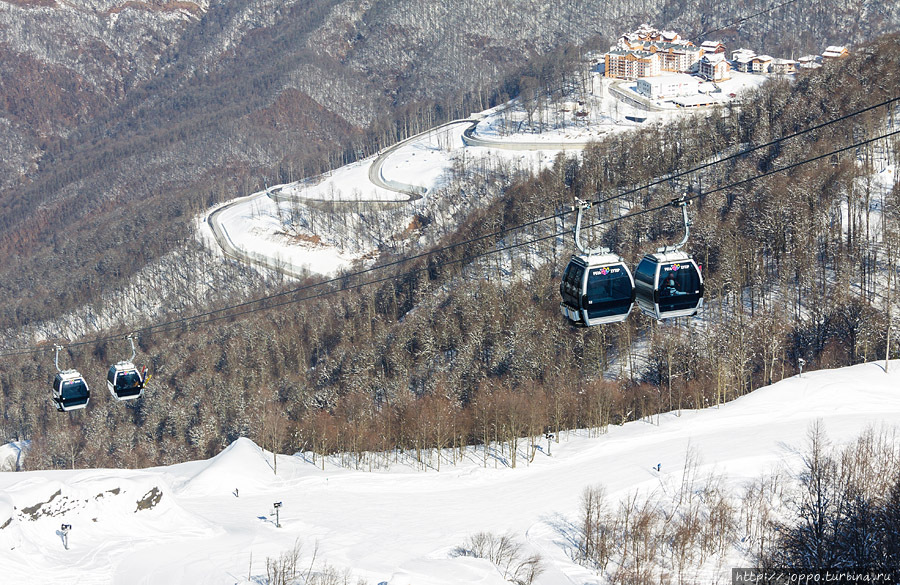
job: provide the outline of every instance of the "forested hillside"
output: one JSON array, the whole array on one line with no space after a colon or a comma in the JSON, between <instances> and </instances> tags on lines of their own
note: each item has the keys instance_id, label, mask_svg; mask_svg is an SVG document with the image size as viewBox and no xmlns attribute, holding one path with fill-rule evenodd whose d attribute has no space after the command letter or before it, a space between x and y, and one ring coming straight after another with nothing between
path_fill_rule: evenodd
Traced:
<instances>
[{"instance_id":1,"label":"forested hillside","mask_svg":"<svg viewBox=\"0 0 900 585\"><path fill-rule=\"evenodd\" d=\"M598 428L668 410L717 404L792 373L800 356L815 366L842 365L885 356L890 316L889 280L900 248L900 189L875 190L878 170L899 162L897 138L883 139L757 181L747 179L896 130L897 105L850 116L866 106L894 97L900 84L898 38L891 35L859 49L853 58L799 75L796 81L769 82L736 109L607 138L586 150L582 159L559 157L554 168L534 177L492 183L475 174L461 176L447 189L476 191L494 183L496 200L472 214L440 243L441 253L396 267L397 279L235 319L140 337L140 352L155 373L146 397L132 405L116 404L98 388L88 410L59 416L48 402L49 353L12 356L0 363L4 435L33 439L28 465L35 467L128 466L169 463L213 454L242 434L273 450L357 453L399 447L421 453L429 447L508 441L578 426ZM700 319L658 325L638 315L619 325L574 330L558 315L558 276L571 250L572 215L448 250L445 246L565 211L575 198L598 199L634 190L600 212L601 219L662 204L686 190L708 193L693 210L692 251L704 266L708 303ZM644 252L680 236L679 215L665 210L618 222L601 237L634 264ZM632 189L659 177L843 116L848 119L649 189ZM62 358L97 376L124 350L116 343L76 347ZM541 241L512 254L478 255L534 238Z\"/></svg>"},{"instance_id":2,"label":"forested hillside","mask_svg":"<svg viewBox=\"0 0 900 585\"><path fill-rule=\"evenodd\" d=\"M475 112L516 94L521 80L544 80L551 72L574 66L588 48L605 48L624 29L646 21L696 37L705 31L733 46L745 44L780 55L820 52L825 45L858 43L897 28L900 8L891 3L821 1L774 4L743 0L724 2L539 2L535 0L427 2L417 0L273 2L254 0L183 2L68 2L15 0L0 2L0 135L4 148L0 163L0 306L0 329L13 336L19 326L56 318L120 292L143 269L169 254L178 255L190 239L189 219L209 204L249 192L265 183L297 179L371 152L438 121ZM160 313L196 305L189 297L161 301ZM246 294L246 282L218 294L232 298Z\"/></svg>"}]
</instances>

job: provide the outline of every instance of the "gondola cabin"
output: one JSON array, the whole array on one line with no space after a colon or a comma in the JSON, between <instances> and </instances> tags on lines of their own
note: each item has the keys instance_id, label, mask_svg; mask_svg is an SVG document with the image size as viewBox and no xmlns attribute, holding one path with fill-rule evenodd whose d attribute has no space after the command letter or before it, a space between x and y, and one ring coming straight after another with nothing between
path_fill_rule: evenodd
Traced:
<instances>
[{"instance_id":1,"label":"gondola cabin","mask_svg":"<svg viewBox=\"0 0 900 585\"><path fill-rule=\"evenodd\" d=\"M695 315L703 305L704 289L702 275L696 262L686 253L679 251L649 253L642 259L635 272L636 302L643 313L657 320Z\"/></svg>"},{"instance_id":2,"label":"gondola cabin","mask_svg":"<svg viewBox=\"0 0 900 585\"><path fill-rule=\"evenodd\" d=\"M619 322L625 320L630 313L635 297L634 281L627 266L620 257L614 254L603 254L599 255L573 255L564 273L560 286L562 301L560 305L562 314L575 325L590 326Z\"/></svg>"},{"instance_id":3,"label":"gondola cabin","mask_svg":"<svg viewBox=\"0 0 900 585\"><path fill-rule=\"evenodd\" d=\"M107 387L113 397L118 401L136 399L142 396L144 388L144 374L131 362L123 361L111 366L108 372L107 381Z\"/></svg>"},{"instance_id":4,"label":"gondola cabin","mask_svg":"<svg viewBox=\"0 0 900 585\"><path fill-rule=\"evenodd\" d=\"M59 411L68 411L85 408L88 403L90 397L90 393L88 385L85 380L77 370L65 370L57 373L53 382L53 390L52 399Z\"/></svg>"}]
</instances>

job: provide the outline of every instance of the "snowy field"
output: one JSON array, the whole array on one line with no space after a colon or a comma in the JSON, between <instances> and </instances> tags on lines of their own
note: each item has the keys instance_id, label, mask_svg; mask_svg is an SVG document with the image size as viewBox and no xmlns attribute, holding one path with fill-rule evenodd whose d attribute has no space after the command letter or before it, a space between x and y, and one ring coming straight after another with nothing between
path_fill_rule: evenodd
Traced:
<instances>
[{"instance_id":1,"label":"snowy field","mask_svg":"<svg viewBox=\"0 0 900 585\"><path fill-rule=\"evenodd\" d=\"M0 582L13 584L220 585L266 584L266 563L298 545L298 566L309 575L331 571L348 578L340 582L397 585L506 584L497 568L487 561L453 554L474 533L510 534L530 552L541 554L547 569L534 583L543 585L604 583L599 574L574 562L571 528L579 523L580 496L586 487L603 484L614 502L636 491L671 498L691 452L699 459L701 470L721 472L735 489L782 465L797 471L809 424L820 419L832 443L847 443L872 426L900 427L900 360L893 361L886 375L883 361L829 371L808 372L761 389L721 407L660 416L659 425L641 421L610 428L607 434L592 438L584 432L565 434L560 442L513 469L500 462L482 466L480 451L454 466L445 461L440 472L398 464L374 472L350 470L326 463L324 471L301 454L279 456L275 476L270 455L245 438L238 440L213 459L144 470L78 470L0 473ZM727 582L731 568L748 562L736 547L705 582ZM278 528L272 514L274 502L281 502ZM62 524L69 524L68 549L63 546Z\"/></svg>"}]
</instances>

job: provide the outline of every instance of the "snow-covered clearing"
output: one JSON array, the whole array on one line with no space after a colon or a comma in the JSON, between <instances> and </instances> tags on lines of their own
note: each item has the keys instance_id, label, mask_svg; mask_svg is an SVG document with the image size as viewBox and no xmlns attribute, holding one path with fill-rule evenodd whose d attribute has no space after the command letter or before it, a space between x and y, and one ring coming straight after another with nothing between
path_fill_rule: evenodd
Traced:
<instances>
[{"instance_id":1,"label":"snow-covered clearing","mask_svg":"<svg viewBox=\"0 0 900 585\"><path fill-rule=\"evenodd\" d=\"M483 468L480 451L454 466L444 462L440 472L420 471L402 463L374 472L350 470L326 463L324 471L303 454L279 456L275 476L270 455L245 438L238 440L213 459L144 470L72 470L0 474L0 558L4 582L33 585L58 583L143 585L265 584L266 562L299 545L300 570L348 572L349 582L386 583L390 585L467 583L504 584L498 569L485 560L457 556L452 552L476 532L509 533L529 551L541 554L548 569L534 581L539 585L603 583L601 576L573 561L572 529L579 524L579 500L585 487L604 484L612 501L620 501L636 490L665 499L681 481L686 459L696 455L702 472L715 470L735 489L784 464L797 471L810 423L820 420L833 443L848 442L873 425L900 426L900 361L894 360L885 374L883 361L792 377L716 408L661 415L658 424L633 421L596 438L585 432L567 434L546 453L546 441L530 465L524 456L516 469L494 462ZM727 581L731 567L748 563L737 546L717 564L719 575L704 575L700 582ZM70 524L67 551L63 545L62 524ZM282 502L276 528L273 503Z\"/></svg>"}]
</instances>

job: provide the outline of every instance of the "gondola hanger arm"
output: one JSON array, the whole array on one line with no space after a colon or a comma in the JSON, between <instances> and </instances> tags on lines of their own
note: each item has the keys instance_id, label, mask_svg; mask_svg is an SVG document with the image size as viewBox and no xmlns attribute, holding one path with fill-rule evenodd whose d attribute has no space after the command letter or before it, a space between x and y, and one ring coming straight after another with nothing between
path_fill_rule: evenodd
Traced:
<instances>
[{"instance_id":1,"label":"gondola hanger arm","mask_svg":"<svg viewBox=\"0 0 900 585\"><path fill-rule=\"evenodd\" d=\"M609 254L610 250L604 247L596 248L587 248L582 244L580 236L582 221L584 211L592 208L593 204L591 201L586 201L576 198L574 208L578 212L574 234L575 243L578 250L586 256L598 254Z\"/></svg>"},{"instance_id":2,"label":"gondola hanger arm","mask_svg":"<svg viewBox=\"0 0 900 585\"><path fill-rule=\"evenodd\" d=\"M691 204L691 199L688 199L686 194L674 199L670 202L673 207L680 207L682 211L685 231L683 238L676 244L669 246L665 246L657 249L657 253L663 253L677 251L681 249L686 243L689 237L690 232L690 228L692 224L687 212L687 206Z\"/></svg>"}]
</instances>

